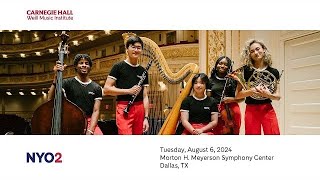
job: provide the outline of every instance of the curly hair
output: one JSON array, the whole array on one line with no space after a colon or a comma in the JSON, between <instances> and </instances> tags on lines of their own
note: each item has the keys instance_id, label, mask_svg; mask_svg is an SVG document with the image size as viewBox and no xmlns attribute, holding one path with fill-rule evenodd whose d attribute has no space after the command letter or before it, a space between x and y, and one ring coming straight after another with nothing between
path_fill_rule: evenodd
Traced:
<instances>
[{"instance_id":1,"label":"curly hair","mask_svg":"<svg viewBox=\"0 0 320 180\"><path fill-rule=\"evenodd\" d=\"M256 43L260 44L263 49L265 50L265 54L263 60L265 64L271 67L272 64L272 60L271 55L263 42L264 41L253 39L247 41L245 46L241 54L241 59L245 65L249 66L251 69L253 66L252 59L250 55L250 48L252 44Z\"/></svg>"},{"instance_id":2,"label":"curly hair","mask_svg":"<svg viewBox=\"0 0 320 180\"><path fill-rule=\"evenodd\" d=\"M91 68L92 66L92 61L89 55L85 54L77 54L74 58L74 66L77 66L79 61L82 59L84 59L88 61Z\"/></svg>"}]
</instances>

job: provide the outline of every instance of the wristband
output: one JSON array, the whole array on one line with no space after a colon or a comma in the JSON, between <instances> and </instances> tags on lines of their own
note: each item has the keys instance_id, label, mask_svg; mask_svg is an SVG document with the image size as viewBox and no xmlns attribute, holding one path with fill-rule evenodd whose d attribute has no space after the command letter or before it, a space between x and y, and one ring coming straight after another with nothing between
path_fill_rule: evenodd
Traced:
<instances>
[{"instance_id":1,"label":"wristband","mask_svg":"<svg viewBox=\"0 0 320 180\"><path fill-rule=\"evenodd\" d=\"M94 134L94 132L88 129L87 131L92 135Z\"/></svg>"}]
</instances>

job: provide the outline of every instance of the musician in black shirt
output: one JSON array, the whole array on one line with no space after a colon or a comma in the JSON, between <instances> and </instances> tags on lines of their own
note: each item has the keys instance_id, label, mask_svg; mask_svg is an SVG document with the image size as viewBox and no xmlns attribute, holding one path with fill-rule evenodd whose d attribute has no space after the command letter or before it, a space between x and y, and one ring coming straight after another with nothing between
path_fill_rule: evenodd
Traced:
<instances>
[{"instance_id":1,"label":"musician in black shirt","mask_svg":"<svg viewBox=\"0 0 320 180\"><path fill-rule=\"evenodd\" d=\"M71 78L63 79L62 86L66 98L75 104L84 111L87 117L88 125L86 135L104 135L100 129L97 125L100 111L100 106L102 98L102 90L101 86L96 83L89 78L89 74L91 70L92 65L92 61L90 57L86 54L77 54L74 59L74 65L77 75ZM55 84L56 80L54 80L48 94L48 98L49 100L53 98L55 91ZM65 65L64 66L58 61L54 68L55 72L59 70L63 72Z\"/></svg>"},{"instance_id":2,"label":"musician in black shirt","mask_svg":"<svg viewBox=\"0 0 320 180\"><path fill-rule=\"evenodd\" d=\"M197 135L206 134L213 135L213 128L217 125L218 121L218 114L217 105L214 101L212 97L208 97L206 94L206 88L209 82L207 75L203 73L199 73L193 77L192 81L193 87L193 95L185 98L182 103L180 108L182 125L183 125L185 129L182 134L185 135Z\"/></svg>"},{"instance_id":3,"label":"musician in black shirt","mask_svg":"<svg viewBox=\"0 0 320 180\"><path fill-rule=\"evenodd\" d=\"M118 129L118 134L129 135L140 135L147 131L149 127L148 120L149 107L148 92L148 75L144 80L141 87L137 85L141 78L141 76L145 70L142 66L138 64L138 59L142 52L143 47L143 43L141 39L137 36L130 36L126 43L126 49L128 57L126 60L116 63L112 68L110 73L107 78L104 88L104 95L108 95L117 96L116 117L116 122ZM136 95L136 98L127 115L124 111L132 97L132 95Z\"/></svg>"},{"instance_id":4,"label":"musician in black shirt","mask_svg":"<svg viewBox=\"0 0 320 180\"><path fill-rule=\"evenodd\" d=\"M241 122L241 115L240 108L238 104L239 100L235 99L235 94L237 83L234 79L231 78L227 79L228 70L232 71L232 63L231 59L225 56L222 56L217 59L214 67L211 72L210 81L210 85L207 91L211 93L207 94L214 98L214 99L218 104L218 108L219 112L224 111L226 103L231 112L232 111L233 116L231 117L232 121L232 126L229 130L221 116L219 118L218 124L214 131L215 131L215 134L230 134L239 135L239 133ZM224 91L223 99L221 99L223 91ZM220 103L221 100L221 105Z\"/></svg>"},{"instance_id":5,"label":"musician in black shirt","mask_svg":"<svg viewBox=\"0 0 320 180\"><path fill-rule=\"evenodd\" d=\"M261 125L265 135L279 135L280 133L277 116L271 104L272 100L280 100L280 93L278 84L280 76L278 70L271 67L272 63L271 56L263 42L256 40L249 40L242 53L242 58L246 64L243 68L243 77L246 84L242 83L238 83L236 94L236 98L246 98L245 103L246 103L245 120L245 134L250 135L261 135ZM238 82L242 82L240 78L238 78Z\"/></svg>"}]
</instances>

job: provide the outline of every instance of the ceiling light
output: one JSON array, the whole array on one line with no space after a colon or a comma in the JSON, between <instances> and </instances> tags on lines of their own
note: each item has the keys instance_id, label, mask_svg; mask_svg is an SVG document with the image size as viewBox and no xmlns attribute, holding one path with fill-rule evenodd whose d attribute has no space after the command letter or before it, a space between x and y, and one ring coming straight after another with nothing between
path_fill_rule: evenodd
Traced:
<instances>
[{"instance_id":1,"label":"ceiling light","mask_svg":"<svg viewBox=\"0 0 320 180\"><path fill-rule=\"evenodd\" d=\"M32 95L36 95L36 93L35 92L31 92Z\"/></svg>"},{"instance_id":2,"label":"ceiling light","mask_svg":"<svg viewBox=\"0 0 320 180\"><path fill-rule=\"evenodd\" d=\"M37 56L41 56L41 53L40 52L36 52L35 53Z\"/></svg>"},{"instance_id":3,"label":"ceiling light","mask_svg":"<svg viewBox=\"0 0 320 180\"><path fill-rule=\"evenodd\" d=\"M94 36L93 35L89 35L87 36L90 41L93 41L94 40Z\"/></svg>"},{"instance_id":4,"label":"ceiling light","mask_svg":"<svg viewBox=\"0 0 320 180\"><path fill-rule=\"evenodd\" d=\"M9 57L5 54L2 54L3 58L7 58Z\"/></svg>"},{"instance_id":5,"label":"ceiling light","mask_svg":"<svg viewBox=\"0 0 320 180\"><path fill-rule=\"evenodd\" d=\"M79 44L77 40L76 40L72 42L74 43L73 44L76 46L80 45Z\"/></svg>"},{"instance_id":6,"label":"ceiling light","mask_svg":"<svg viewBox=\"0 0 320 180\"><path fill-rule=\"evenodd\" d=\"M24 95L24 93L20 91L19 93L20 95Z\"/></svg>"},{"instance_id":7,"label":"ceiling light","mask_svg":"<svg viewBox=\"0 0 320 180\"><path fill-rule=\"evenodd\" d=\"M111 34L111 30L104 30L105 32L105 34L110 35Z\"/></svg>"},{"instance_id":8,"label":"ceiling light","mask_svg":"<svg viewBox=\"0 0 320 180\"><path fill-rule=\"evenodd\" d=\"M7 95L12 95L12 93L10 92L6 92Z\"/></svg>"},{"instance_id":9,"label":"ceiling light","mask_svg":"<svg viewBox=\"0 0 320 180\"><path fill-rule=\"evenodd\" d=\"M18 33L16 33L15 36L16 39L20 38L19 37Z\"/></svg>"},{"instance_id":10,"label":"ceiling light","mask_svg":"<svg viewBox=\"0 0 320 180\"><path fill-rule=\"evenodd\" d=\"M43 95L47 95L46 94L43 90L42 93Z\"/></svg>"},{"instance_id":11,"label":"ceiling light","mask_svg":"<svg viewBox=\"0 0 320 180\"><path fill-rule=\"evenodd\" d=\"M54 53L54 49L49 49L49 53Z\"/></svg>"},{"instance_id":12,"label":"ceiling light","mask_svg":"<svg viewBox=\"0 0 320 180\"><path fill-rule=\"evenodd\" d=\"M23 58L25 58L27 56L23 53L22 53L19 55Z\"/></svg>"}]
</instances>

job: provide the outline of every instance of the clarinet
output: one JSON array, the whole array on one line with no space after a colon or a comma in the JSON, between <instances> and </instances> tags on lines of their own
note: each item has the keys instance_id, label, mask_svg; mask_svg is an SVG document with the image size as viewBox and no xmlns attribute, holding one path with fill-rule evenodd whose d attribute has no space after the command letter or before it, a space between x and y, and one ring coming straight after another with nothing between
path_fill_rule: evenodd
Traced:
<instances>
[{"instance_id":1,"label":"clarinet","mask_svg":"<svg viewBox=\"0 0 320 180\"><path fill-rule=\"evenodd\" d=\"M145 69L145 70L142 75L137 85L140 86L142 86L142 84L147 76L149 68L151 67L152 63L152 58L148 63ZM140 92L139 93L132 95L132 97L127 106L124 110L124 113L127 115L129 111L131 106L135 100L137 96Z\"/></svg>"}]
</instances>

